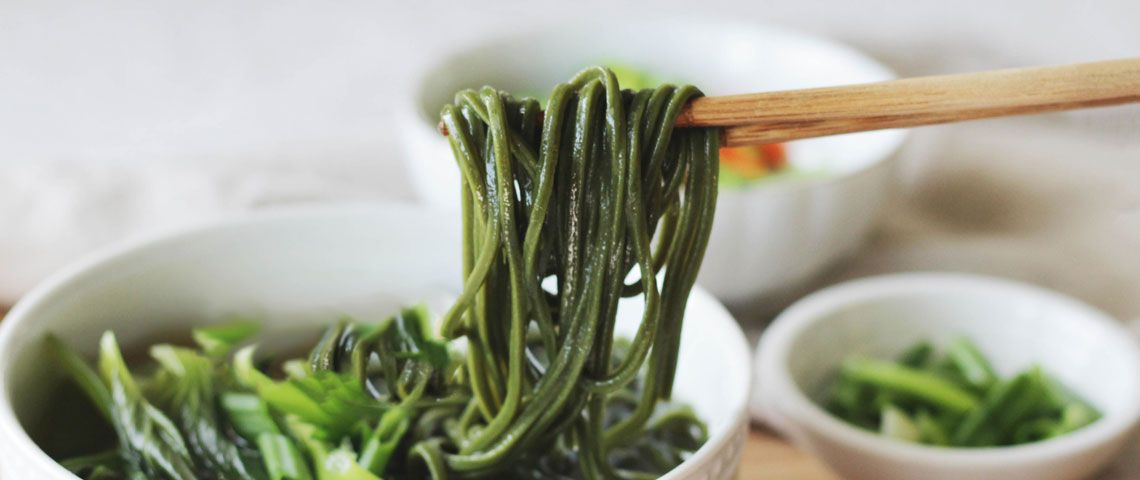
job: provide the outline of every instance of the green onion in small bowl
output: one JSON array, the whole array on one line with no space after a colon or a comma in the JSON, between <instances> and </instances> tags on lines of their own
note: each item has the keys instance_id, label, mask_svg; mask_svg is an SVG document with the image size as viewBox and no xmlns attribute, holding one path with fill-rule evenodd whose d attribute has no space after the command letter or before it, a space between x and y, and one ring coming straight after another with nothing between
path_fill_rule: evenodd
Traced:
<instances>
[{"instance_id":1,"label":"green onion in small bowl","mask_svg":"<svg viewBox=\"0 0 1140 480\"><path fill-rule=\"evenodd\" d=\"M1140 419L1140 346L1132 333L1110 317L1070 297L1014 281L955 273L909 273L859 279L816 292L788 308L767 328L758 346L753 414L825 462L843 478L853 480L951 480L981 478L1031 478L1037 480L1081 480L1101 471L1126 447Z\"/></svg>"},{"instance_id":2,"label":"green onion in small bowl","mask_svg":"<svg viewBox=\"0 0 1140 480\"><path fill-rule=\"evenodd\" d=\"M949 343L942 352L937 352L930 342L919 342L893 360L872 359L862 356L852 356L843 362L824 402L825 409L851 424L900 440L946 447L980 447L1018 445L1058 437L1086 426L1101 417L1099 411L1049 375L1040 366L1033 366L1011 377L1002 378L973 342L965 337L959 337Z\"/></svg>"}]
</instances>

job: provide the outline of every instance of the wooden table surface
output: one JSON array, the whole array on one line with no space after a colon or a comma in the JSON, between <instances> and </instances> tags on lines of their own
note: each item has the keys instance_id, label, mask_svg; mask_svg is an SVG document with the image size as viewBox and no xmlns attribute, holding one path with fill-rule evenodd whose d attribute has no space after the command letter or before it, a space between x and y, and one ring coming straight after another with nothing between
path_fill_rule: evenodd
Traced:
<instances>
[{"instance_id":1,"label":"wooden table surface","mask_svg":"<svg viewBox=\"0 0 1140 480\"><path fill-rule=\"evenodd\" d=\"M767 431L754 429L750 434L744 449L738 479L743 480L777 479L782 480L838 480L837 476L829 471L822 463L813 457L797 449L782 439Z\"/></svg>"},{"instance_id":2,"label":"wooden table surface","mask_svg":"<svg viewBox=\"0 0 1140 480\"><path fill-rule=\"evenodd\" d=\"M784 440L765 430L754 429L747 440L743 454L738 479L743 480L777 479L784 480L838 480L836 476L828 471L821 462L792 446ZM0 304L0 320L6 313L8 308Z\"/></svg>"}]
</instances>

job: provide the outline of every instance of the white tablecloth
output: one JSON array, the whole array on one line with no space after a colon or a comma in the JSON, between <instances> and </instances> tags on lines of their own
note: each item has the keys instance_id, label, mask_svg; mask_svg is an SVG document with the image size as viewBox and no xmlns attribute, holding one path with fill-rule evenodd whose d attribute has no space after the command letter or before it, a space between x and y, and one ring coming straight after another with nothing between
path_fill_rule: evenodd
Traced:
<instances>
[{"instance_id":1,"label":"white tablecloth","mask_svg":"<svg viewBox=\"0 0 1140 480\"><path fill-rule=\"evenodd\" d=\"M568 5L515 1L474 5L440 2L188 2L159 6L157 2L6 2L0 12L0 301L10 301L47 272L87 251L116 240L233 212L284 204L371 199L410 199L390 127L391 92L400 87L408 70L445 45L487 32L506 22L550 19L615 2L589 0ZM1077 296L1128 322L1140 315L1140 107L1133 106L918 129L903 153L902 194L866 250L819 279L817 286L852 277L890 271L942 269L989 273L1027 280ZM617 2L622 11L715 16L782 24L828 35L866 49L905 76L1140 56L1140 2L1125 0L1094 2L1012 1L904 2L894 1L671 1L646 5ZM1112 478L1140 477L1140 460L1124 460Z\"/></svg>"}]
</instances>

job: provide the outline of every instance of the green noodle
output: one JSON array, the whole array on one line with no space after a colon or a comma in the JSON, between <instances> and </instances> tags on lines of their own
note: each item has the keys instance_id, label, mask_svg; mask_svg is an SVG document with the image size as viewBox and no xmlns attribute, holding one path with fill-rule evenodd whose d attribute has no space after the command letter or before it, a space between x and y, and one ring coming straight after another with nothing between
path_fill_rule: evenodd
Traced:
<instances>
[{"instance_id":1,"label":"green noodle","mask_svg":"<svg viewBox=\"0 0 1140 480\"><path fill-rule=\"evenodd\" d=\"M416 452L434 470L473 476L502 471L544 441L576 449L581 475L586 478L618 477L608 452L644 437L657 404L671 396L685 306L707 244L716 199L718 134L712 129L673 129L682 107L701 92L690 86L667 86L635 92L621 90L612 71L591 67L555 88L544 113L534 99L516 99L490 88L463 91L441 112L462 177L465 284L461 295L442 323L446 337L466 337L470 349L466 366L472 394L469 410L478 412L473 436L452 441L455 451L444 451L445 442L423 442ZM640 294L645 304L643 320L622 362L611 362L618 299ZM609 425L604 420L613 400L643 369L646 377L635 401L626 400L628 415ZM527 333L536 331L540 341L528 345ZM625 284L632 270L639 280Z\"/></svg>"}]
</instances>

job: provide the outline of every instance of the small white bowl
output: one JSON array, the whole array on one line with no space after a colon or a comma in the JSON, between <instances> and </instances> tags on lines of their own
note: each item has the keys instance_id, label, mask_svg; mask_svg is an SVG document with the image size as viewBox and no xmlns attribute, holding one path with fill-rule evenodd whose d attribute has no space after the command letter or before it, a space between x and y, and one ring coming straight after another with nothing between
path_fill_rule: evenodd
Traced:
<instances>
[{"instance_id":1,"label":"small white bowl","mask_svg":"<svg viewBox=\"0 0 1140 480\"><path fill-rule=\"evenodd\" d=\"M22 426L40 415L52 386L63 380L42 349L44 335L53 331L71 345L93 355L101 331L113 329L126 349L161 335L175 333L237 313L265 321L265 335L279 342L311 337L296 334L300 330L315 332L344 313L366 320L380 319L402 305L454 295L459 285L460 249L457 223L452 215L418 208L377 205L348 208L299 210L219 223L164 237L125 245L77 264L50 278L19 302L0 327L0 471L5 479L70 479L74 477L42 452ZM689 403L710 427L710 441L664 479L729 479L737 466L748 423L746 404L751 378L748 348L742 332L728 312L708 294L697 289L689 301L677 376L676 400ZM631 336L640 318L640 304L630 301L619 308L618 331ZM267 338L266 345L281 346Z\"/></svg>"},{"instance_id":2,"label":"small white bowl","mask_svg":"<svg viewBox=\"0 0 1140 480\"><path fill-rule=\"evenodd\" d=\"M959 274L902 274L854 281L815 293L789 308L775 320L761 339L757 359L757 393L754 412L809 451L819 456L844 478L886 480L1003 479L1063 480L1085 478L1104 467L1121 449L1140 417L1140 351L1133 336L1107 315L1063 295L1011 281ZM899 442L853 427L823 410L815 401L845 357L854 354L882 357L893 356L923 338L941 346L958 334L970 337L1004 376L1036 364L1099 408L1104 417L1087 427L1058 438L1020 446L977 449L940 448Z\"/></svg>"},{"instance_id":3,"label":"small white bowl","mask_svg":"<svg viewBox=\"0 0 1140 480\"><path fill-rule=\"evenodd\" d=\"M658 78L698 85L708 96L881 81L896 77L890 69L852 47L808 34L761 24L687 19L631 20L598 20L592 18L465 43L434 60L414 75L397 111L406 168L420 197L433 205L453 209L459 205L459 175L447 143L436 130L440 110L461 89L490 85L512 92L544 93L586 66L611 62L637 68ZM890 161L907 134L897 129L793 142L788 145L788 160L798 170L820 173L812 177L775 179L742 189L722 189L712 237L699 282L724 302L745 306L779 297L859 247L879 218L892 186L894 162Z\"/></svg>"}]
</instances>

